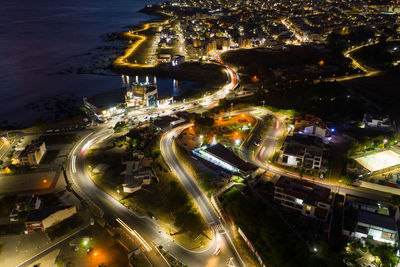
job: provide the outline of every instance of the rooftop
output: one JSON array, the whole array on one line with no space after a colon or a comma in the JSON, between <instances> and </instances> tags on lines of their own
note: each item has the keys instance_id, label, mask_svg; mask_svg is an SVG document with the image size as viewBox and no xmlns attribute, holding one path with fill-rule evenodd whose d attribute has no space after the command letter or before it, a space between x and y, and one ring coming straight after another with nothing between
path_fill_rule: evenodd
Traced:
<instances>
[{"instance_id":1,"label":"rooftop","mask_svg":"<svg viewBox=\"0 0 400 267\"><path fill-rule=\"evenodd\" d=\"M295 133L293 136L287 136L286 140L285 141L286 144L297 144L305 146L315 146L323 148L323 145L321 137L315 136L300 134Z\"/></svg>"},{"instance_id":2,"label":"rooftop","mask_svg":"<svg viewBox=\"0 0 400 267\"><path fill-rule=\"evenodd\" d=\"M319 202L330 204L332 200L330 194L331 190L329 189L304 180L295 179L284 176L280 177L275 186L283 189L283 193L303 200L307 204L315 205Z\"/></svg>"},{"instance_id":3,"label":"rooftop","mask_svg":"<svg viewBox=\"0 0 400 267\"><path fill-rule=\"evenodd\" d=\"M39 150L40 150L40 148L44 142L42 141L43 142L39 142L31 144L25 147L25 149L21 152L19 156L22 157L26 156L30 153L33 153Z\"/></svg>"},{"instance_id":4,"label":"rooftop","mask_svg":"<svg viewBox=\"0 0 400 267\"><path fill-rule=\"evenodd\" d=\"M220 143L218 143L214 145L205 149L208 153L210 153L222 160L237 168L241 171L246 172L251 171L257 169L257 166L254 165L250 163L248 163L244 161L240 158L231 150L227 148Z\"/></svg>"},{"instance_id":5,"label":"rooftop","mask_svg":"<svg viewBox=\"0 0 400 267\"><path fill-rule=\"evenodd\" d=\"M397 230L396 223L394 217L380 214L378 213L374 213L362 210L358 210L358 222L376 226L395 231Z\"/></svg>"},{"instance_id":6,"label":"rooftop","mask_svg":"<svg viewBox=\"0 0 400 267\"><path fill-rule=\"evenodd\" d=\"M30 211L28 216L26 220L26 222L32 222L41 221L48 217L54 213L64 209L70 208L72 206L52 206L50 207L45 207L40 209L32 210Z\"/></svg>"},{"instance_id":7,"label":"rooftop","mask_svg":"<svg viewBox=\"0 0 400 267\"><path fill-rule=\"evenodd\" d=\"M315 125L323 129L327 129L327 127L325 123L319 118L312 115L304 115L306 116L298 117L296 118L295 123L295 130L293 131L297 132L302 131L307 127Z\"/></svg>"}]
</instances>

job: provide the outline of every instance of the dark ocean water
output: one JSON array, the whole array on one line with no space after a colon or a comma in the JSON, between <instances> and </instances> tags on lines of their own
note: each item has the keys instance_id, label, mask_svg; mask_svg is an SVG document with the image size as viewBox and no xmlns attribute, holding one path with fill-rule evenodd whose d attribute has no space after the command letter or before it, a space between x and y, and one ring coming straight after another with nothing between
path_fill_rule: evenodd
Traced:
<instances>
[{"instance_id":1,"label":"dark ocean water","mask_svg":"<svg viewBox=\"0 0 400 267\"><path fill-rule=\"evenodd\" d=\"M23 0L1 1L0 16L0 123L6 121L23 124L36 119L42 115L44 109L39 107L50 102L65 99L79 100L83 96L89 96L94 94L121 87L122 77L87 74L77 74L76 69L89 64L98 53L97 47L108 45L101 37L106 33L123 31L125 26L144 23L153 17L137 12L146 5L157 2L153 0L87 0L83 1L65 0L45 0L39 1ZM165 87L167 91L172 90L172 81L166 80L159 80Z\"/></svg>"}]
</instances>

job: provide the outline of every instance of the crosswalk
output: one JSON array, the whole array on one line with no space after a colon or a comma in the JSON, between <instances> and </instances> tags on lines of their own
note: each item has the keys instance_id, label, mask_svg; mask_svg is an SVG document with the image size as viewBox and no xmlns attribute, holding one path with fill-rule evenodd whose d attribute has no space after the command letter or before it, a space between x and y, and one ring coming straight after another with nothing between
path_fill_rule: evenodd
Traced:
<instances>
[{"instance_id":1,"label":"crosswalk","mask_svg":"<svg viewBox=\"0 0 400 267\"><path fill-rule=\"evenodd\" d=\"M215 223L211 223L210 225L214 231L214 232L222 234L226 233L225 232L225 231L222 224L218 222L213 222Z\"/></svg>"}]
</instances>

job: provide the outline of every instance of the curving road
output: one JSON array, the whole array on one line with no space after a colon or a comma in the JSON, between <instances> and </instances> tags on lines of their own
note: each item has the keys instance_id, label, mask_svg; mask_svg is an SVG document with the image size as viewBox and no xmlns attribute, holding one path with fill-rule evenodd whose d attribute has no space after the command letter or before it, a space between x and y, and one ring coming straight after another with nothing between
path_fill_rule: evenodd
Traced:
<instances>
[{"instance_id":1,"label":"curving road","mask_svg":"<svg viewBox=\"0 0 400 267\"><path fill-rule=\"evenodd\" d=\"M280 176L287 176L292 178L308 180L312 182L331 189L334 192L339 192L342 194L350 194L372 199L388 201L389 197L387 193L362 187L353 187L326 182L307 175L300 176L299 174L279 167L275 165L269 164L268 160L270 159L277 150L278 142L279 139L286 134L287 128L284 123L286 116L274 113L265 109L264 109L263 114L269 114L273 116L274 120L273 124L269 126L268 133L263 138L260 146L255 146L252 137L249 138L242 148L241 153L242 157L260 168L273 174ZM264 126L264 120L259 115L253 116L258 119L257 127L261 130Z\"/></svg>"},{"instance_id":2,"label":"curving road","mask_svg":"<svg viewBox=\"0 0 400 267\"><path fill-rule=\"evenodd\" d=\"M193 251L182 247L174 242L174 241L157 223L146 216L142 216L128 209L111 196L95 185L86 172L85 159L86 152L90 149L91 146L109 137L114 132L108 128L114 122L110 122L99 127L85 136L74 146L69 155L66 166L67 177L72 180L75 190L88 201L91 206L95 206L101 213L106 221L115 224L116 221L130 233L134 235L138 242L142 244L147 256L154 266L167 266L167 264L154 247L161 245L172 255L184 263L190 266L226 266L229 261L236 260L235 266L244 265L232 243L229 234L224 234L226 231L220 223L218 217L212 208L205 197L183 169L179 169L179 164L176 164L176 158L167 147L172 143L172 138L177 132L173 131L164 138L162 144L162 151L168 153L166 156L171 166L177 173L179 178L183 177L188 178L184 184L199 206L202 213L205 217L206 222L210 223L216 233L214 239L210 242L209 246L202 251ZM212 95L202 98L202 104L206 106L212 106L218 103L218 100L225 97L230 91L236 87L238 82L237 75L231 68L226 68L226 72L228 77L228 82L223 88ZM168 109L171 113L174 108L185 106L200 101L198 100L172 106ZM135 116L142 115L146 115L145 111L141 113L135 112Z\"/></svg>"},{"instance_id":3,"label":"curving road","mask_svg":"<svg viewBox=\"0 0 400 267\"><path fill-rule=\"evenodd\" d=\"M161 142L161 152L164 159L179 179L195 201L200 211L208 225L212 227L217 238L217 248L221 249L220 259L222 263L233 259L235 266L245 266L245 264L241 258L232 241L232 237L229 228L227 232L225 227L221 222L218 216L214 210L210 202L200 189L196 181L192 179L190 175L181 164L175 154L173 142L175 138L185 129L193 125L191 124L187 124L175 128L162 136Z\"/></svg>"},{"instance_id":4,"label":"curving road","mask_svg":"<svg viewBox=\"0 0 400 267\"><path fill-rule=\"evenodd\" d=\"M235 266L246 266L239 254L232 241L232 234L230 228L222 223L207 197L203 193L196 182L182 165L175 154L173 142L176 137L185 129L193 125L191 124L186 124L175 128L163 135L160 143L162 156L173 171L196 202L205 220L213 229L220 243L221 252L220 257L223 260L220 262L227 262L232 259ZM261 116L268 114L276 116L282 120L286 117L281 115L276 115L264 109L256 108L248 108L230 113L230 115L237 115L243 113L247 113L251 116L256 117L258 121L257 127L262 127L264 121ZM245 143L248 144L252 137L250 136ZM224 116L228 116L227 112Z\"/></svg>"},{"instance_id":5,"label":"curving road","mask_svg":"<svg viewBox=\"0 0 400 267\"><path fill-rule=\"evenodd\" d=\"M87 173L85 163L85 155L90 146L108 137L113 132L106 128L96 132L92 132L82 139L72 150L66 168L68 175L77 187L77 191L88 199L92 205L96 206L104 212L104 218L107 222L115 224L115 220L118 218L128 225L132 229L136 231L147 243L152 248L150 252L146 252L146 255L155 266L166 266L166 263L162 260L154 247L161 245L174 256L190 266L204 266L206 262L213 254L218 243L214 240L206 249L200 252L188 250L176 244L173 240L157 223L146 216L142 216L128 209L93 183Z\"/></svg>"}]
</instances>

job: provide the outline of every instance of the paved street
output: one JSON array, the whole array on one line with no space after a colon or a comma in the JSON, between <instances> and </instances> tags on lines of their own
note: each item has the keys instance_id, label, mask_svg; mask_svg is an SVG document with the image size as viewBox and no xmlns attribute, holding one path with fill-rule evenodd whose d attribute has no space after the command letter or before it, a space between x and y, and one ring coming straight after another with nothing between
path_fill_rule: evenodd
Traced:
<instances>
[{"instance_id":1,"label":"paved street","mask_svg":"<svg viewBox=\"0 0 400 267\"><path fill-rule=\"evenodd\" d=\"M195 201L207 223L215 229L219 229L223 231L223 234L219 234L217 230L214 234L220 235L223 241L221 246L224 250L220 257L226 262L233 255L235 259L235 265L238 266L244 265L241 258L233 244L231 234L225 230L213 208L210 202L200 189L199 187L179 161L175 155L173 142L176 136L178 136L182 131L190 126L190 123L176 128L166 134L164 134L161 140L161 152L167 163L172 169Z\"/></svg>"}]
</instances>

